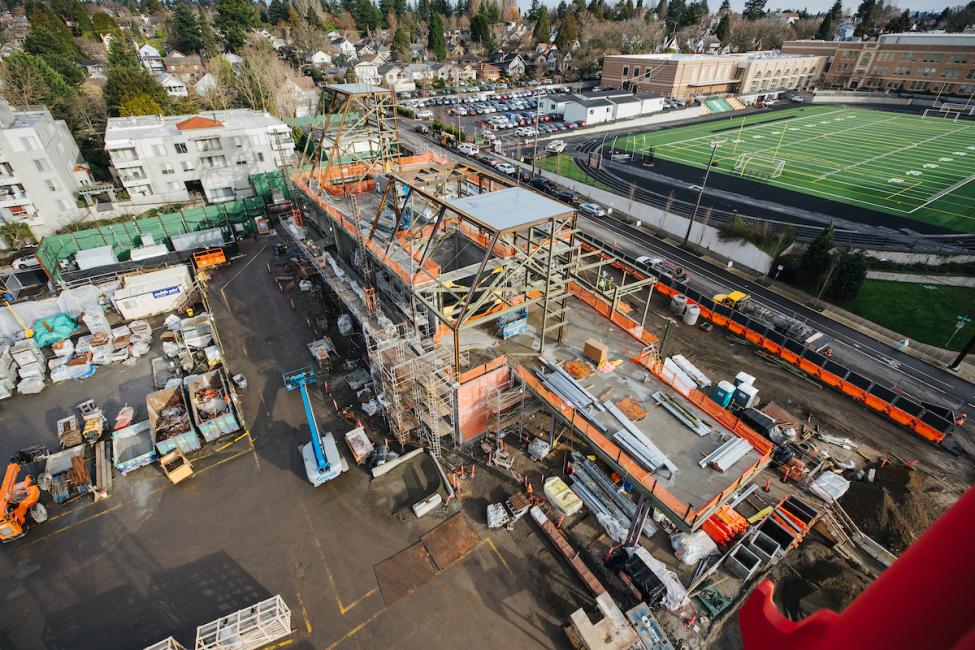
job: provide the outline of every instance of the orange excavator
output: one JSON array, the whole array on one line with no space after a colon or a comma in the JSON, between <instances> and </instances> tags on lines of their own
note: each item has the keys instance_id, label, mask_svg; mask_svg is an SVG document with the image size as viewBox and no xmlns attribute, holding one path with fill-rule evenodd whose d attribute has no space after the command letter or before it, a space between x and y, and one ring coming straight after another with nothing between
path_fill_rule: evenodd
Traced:
<instances>
[{"instance_id":1,"label":"orange excavator","mask_svg":"<svg viewBox=\"0 0 975 650\"><path fill-rule=\"evenodd\" d=\"M47 520L47 512L43 505L39 503L40 491L29 474L22 481L18 482L21 466L12 462L7 466L0 489L0 542L6 543L21 537L27 533L29 527L28 516L35 522L39 523Z\"/></svg>"}]
</instances>

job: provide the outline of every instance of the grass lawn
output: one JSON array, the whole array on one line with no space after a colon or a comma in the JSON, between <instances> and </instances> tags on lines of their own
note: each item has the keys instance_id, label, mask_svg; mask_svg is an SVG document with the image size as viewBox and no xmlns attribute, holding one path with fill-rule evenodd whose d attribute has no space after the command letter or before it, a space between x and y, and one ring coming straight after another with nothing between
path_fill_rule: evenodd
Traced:
<instances>
[{"instance_id":1,"label":"grass lawn","mask_svg":"<svg viewBox=\"0 0 975 650\"><path fill-rule=\"evenodd\" d=\"M591 186L593 185L593 180L579 169L570 155L563 154L559 154L554 156L539 157L536 161L536 165L542 169ZM595 181L595 187L601 189L610 190L605 184Z\"/></svg>"},{"instance_id":2,"label":"grass lawn","mask_svg":"<svg viewBox=\"0 0 975 650\"><path fill-rule=\"evenodd\" d=\"M975 234L975 216L970 208L975 202L975 122L835 106L809 106L753 115L729 115L729 119L632 135L617 140L615 146L646 153L652 148L656 157L699 167L706 167L713 143L718 142L714 171L765 182L792 190Z\"/></svg>"},{"instance_id":3,"label":"grass lawn","mask_svg":"<svg viewBox=\"0 0 975 650\"><path fill-rule=\"evenodd\" d=\"M847 310L906 336L914 341L942 347L955 329L955 324L959 315L975 318L975 292L972 288L940 285L931 285L867 279L857 298L841 306ZM972 334L975 324L969 324L952 339L949 349L958 351Z\"/></svg>"}]
</instances>

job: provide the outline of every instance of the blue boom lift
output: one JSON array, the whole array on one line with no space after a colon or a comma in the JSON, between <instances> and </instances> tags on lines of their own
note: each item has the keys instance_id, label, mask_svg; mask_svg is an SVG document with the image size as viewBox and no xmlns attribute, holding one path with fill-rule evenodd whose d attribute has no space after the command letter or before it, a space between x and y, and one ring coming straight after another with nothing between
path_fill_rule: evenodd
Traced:
<instances>
[{"instance_id":1,"label":"blue boom lift","mask_svg":"<svg viewBox=\"0 0 975 650\"><path fill-rule=\"evenodd\" d=\"M310 442L299 447L308 479L316 487L339 476L343 472L348 470L348 465L340 455L332 433L327 433L323 438L320 434L308 391L308 386L313 385L317 382L317 375L310 366L283 375L284 383L288 390L299 390L302 400L311 434Z\"/></svg>"}]
</instances>

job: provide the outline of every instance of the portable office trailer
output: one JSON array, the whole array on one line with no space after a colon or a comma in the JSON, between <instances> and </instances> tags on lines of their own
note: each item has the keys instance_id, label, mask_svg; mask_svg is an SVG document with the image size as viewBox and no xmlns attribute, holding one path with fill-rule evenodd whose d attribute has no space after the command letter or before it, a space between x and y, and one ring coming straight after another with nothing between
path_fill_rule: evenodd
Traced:
<instances>
[{"instance_id":1,"label":"portable office trailer","mask_svg":"<svg viewBox=\"0 0 975 650\"><path fill-rule=\"evenodd\" d=\"M75 262L80 270L86 270L106 266L117 265L119 261L112 247L107 245L105 246L82 250L78 250L75 254Z\"/></svg>"},{"instance_id":2,"label":"portable office trailer","mask_svg":"<svg viewBox=\"0 0 975 650\"><path fill-rule=\"evenodd\" d=\"M124 276L122 287L116 291L112 298L113 305L126 320L133 320L173 311L183 302L192 288L192 282L188 268L184 265L176 265L161 270Z\"/></svg>"}]
</instances>

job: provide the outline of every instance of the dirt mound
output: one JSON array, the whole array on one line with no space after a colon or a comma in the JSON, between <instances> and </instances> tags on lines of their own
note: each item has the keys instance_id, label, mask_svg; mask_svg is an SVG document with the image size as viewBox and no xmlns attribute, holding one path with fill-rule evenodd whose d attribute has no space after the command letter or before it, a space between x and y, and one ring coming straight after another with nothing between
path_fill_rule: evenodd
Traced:
<instances>
[{"instance_id":1,"label":"dirt mound","mask_svg":"<svg viewBox=\"0 0 975 650\"><path fill-rule=\"evenodd\" d=\"M901 467L887 466L878 470L874 482L856 481L851 483L849 491L840 499L840 503L861 530L894 553L900 554L927 529L942 512L943 508L934 493L941 491L938 487L929 485L924 476L918 472Z\"/></svg>"},{"instance_id":2,"label":"dirt mound","mask_svg":"<svg viewBox=\"0 0 975 650\"><path fill-rule=\"evenodd\" d=\"M829 550L817 544L813 544L801 553L800 557L788 565L780 564L772 578L776 585L775 598L784 614L794 620L799 620L820 609L825 608L840 612L861 593L869 583L868 579L842 560L833 556Z\"/></svg>"}]
</instances>

